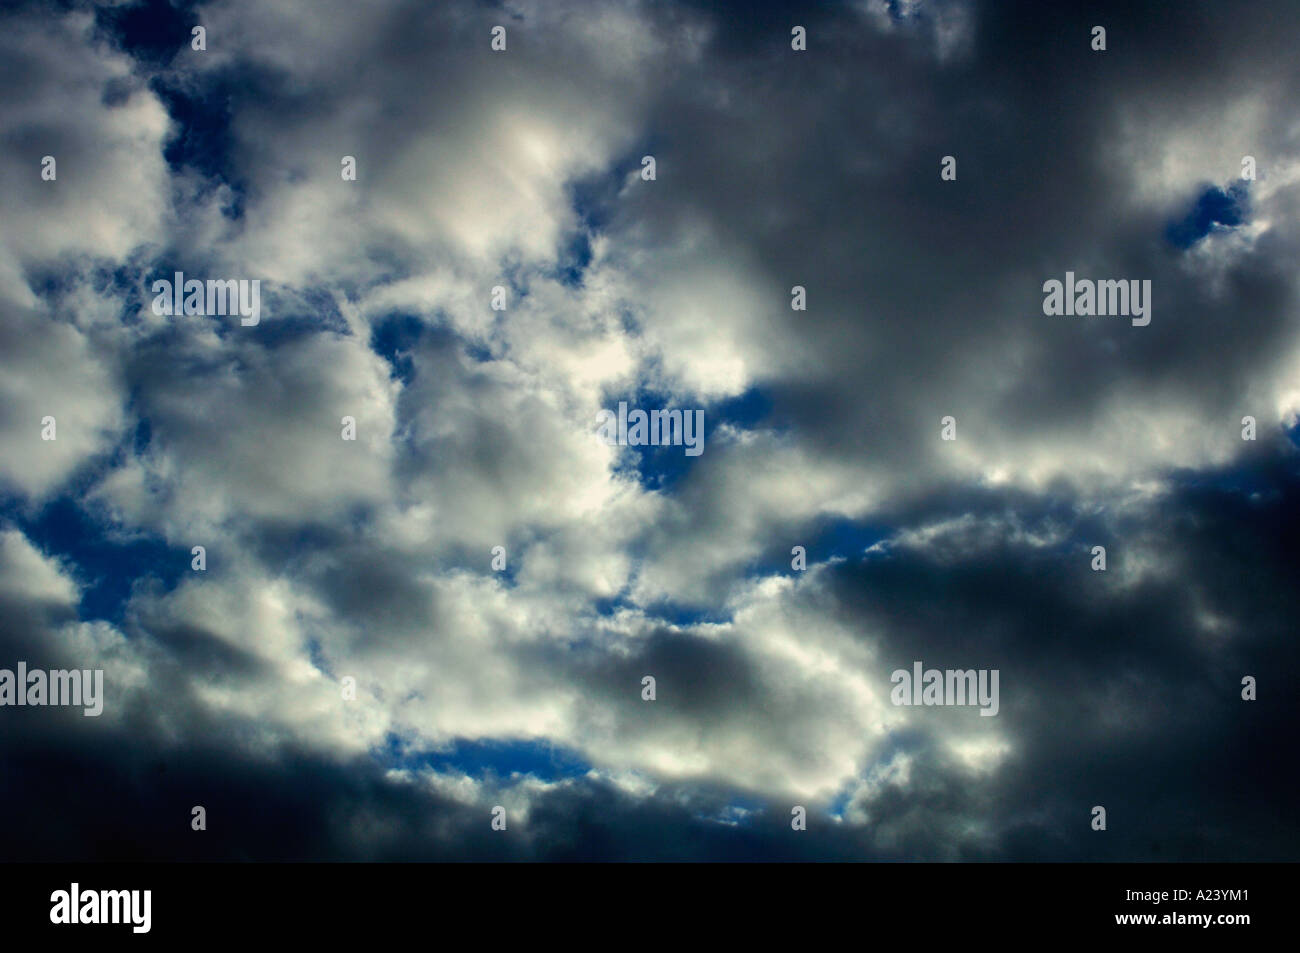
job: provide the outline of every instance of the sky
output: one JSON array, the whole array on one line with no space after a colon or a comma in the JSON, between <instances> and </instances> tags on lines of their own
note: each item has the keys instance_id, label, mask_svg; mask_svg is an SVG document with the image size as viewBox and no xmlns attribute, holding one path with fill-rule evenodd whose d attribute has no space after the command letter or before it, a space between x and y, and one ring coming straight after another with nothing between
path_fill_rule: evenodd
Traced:
<instances>
[{"instance_id":1,"label":"sky","mask_svg":"<svg viewBox=\"0 0 1300 953\"><path fill-rule=\"evenodd\" d=\"M0 706L0 809L4 860L643 861L1300 861L1296 759L1300 533L1300 77L1298 5L862 0L808 4L564 0L100 2L8 3L0 32L0 669L103 670L103 714L68 706ZM703 451L602 441L597 421L620 406L703 415ZM1047 313L1044 284L1075 279L1149 282L1150 317ZM970 704L897 705L895 671L997 671L997 714ZM259 281L260 315L158 313L155 281Z\"/></svg>"}]
</instances>

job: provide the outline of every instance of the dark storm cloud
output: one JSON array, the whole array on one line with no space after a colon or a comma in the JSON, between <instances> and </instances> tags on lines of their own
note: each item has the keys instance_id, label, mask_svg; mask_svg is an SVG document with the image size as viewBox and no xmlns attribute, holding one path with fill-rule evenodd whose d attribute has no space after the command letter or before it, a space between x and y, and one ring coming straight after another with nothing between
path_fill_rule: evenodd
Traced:
<instances>
[{"instance_id":1,"label":"dark storm cloud","mask_svg":"<svg viewBox=\"0 0 1300 953\"><path fill-rule=\"evenodd\" d=\"M842 607L867 630L882 630L882 672L922 659L928 667L1001 669L1000 725L1015 741L1014 767L991 783L989 811L1008 831L1000 850L1018 858L1157 859L1282 859L1294 855L1300 832L1286 816L1297 774L1269 741L1295 732L1300 707L1282 683L1252 704L1241 701L1242 678L1248 674L1267 684L1298 662L1292 632L1300 607L1288 580L1296 565L1300 461L1294 446L1278 446L1231 470L1177 480L1173 492L1148 510L1107 520L1085 533L1066 521L1062 543L1041 547L1007 542L1005 519L1021 511L994 497L966 511L1000 529L981 538L976 531L840 567L834 581ZM1105 841L1077 822L1095 803L1107 807L1111 820ZM1094 541L1107 544L1110 561L1106 574L1091 572L1089 550ZM1138 541L1155 562L1145 567L1125 554L1126 540ZM1020 820L1024 815L1046 818L1038 824Z\"/></svg>"},{"instance_id":2,"label":"dark storm cloud","mask_svg":"<svg viewBox=\"0 0 1300 953\"><path fill-rule=\"evenodd\" d=\"M655 123L674 131L671 175L627 204L626 220L668 232L682 221L704 219L759 260L772 281L771 312L754 319L784 325L792 349L811 352L813 369L763 382L775 396L775 415L820 452L907 463L912 474L932 464L938 418L951 412L989 438L1032 442L1065 427L1086 425L1118 393L1182 402L1205 416L1232 421L1247 383L1292 334L1294 228L1262 241L1255 255L1227 267L1225 294L1210 295L1204 278L1182 272L1180 251L1162 241L1168 219L1198 200L1199 186L1177 197L1176 206L1131 207L1132 170L1117 119L1126 108L1156 111L1167 118L1222 115L1239 92L1258 88L1280 115L1291 111L1283 92L1296 84L1279 11L1263 16L1216 16L1208 4L1161 12L1141 4L1075 9L1029 4L983 4L972 17L970 55L944 64L920 54L910 35L877 33L845 6L814 36L809 56L774 59L771 43L719 16L714 54L669 85ZM1042 314L1042 282L1068 270L1083 276L1151 278L1155 297L1153 324L1141 330L1113 320L1050 318ZM1240 171L1234 164L1198 170L1205 182L1224 186ZM809 311L790 313L787 288L796 283L808 287ZM1111 43L1104 54L1089 50L1092 24L1105 23ZM939 160L946 154L958 158L958 181L940 181ZM1254 138L1239 142L1238 158L1267 145ZM1275 149L1285 149L1280 130L1263 129Z\"/></svg>"},{"instance_id":3,"label":"dark storm cloud","mask_svg":"<svg viewBox=\"0 0 1300 953\"><path fill-rule=\"evenodd\" d=\"M1296 779L1272 741L1295 730L1300 714L1283 676L1298 660L1289 632L1300 606L1283 578L1295 561L1300 515L1300 474L1294 449L1214 477L1239 487L1188 484L1125 531L1152 540L1170 560L1115 599L1091 597L1114 579L1089 572L1086 553L1070 545L1043 553L992 538L947 549L942 541L840 565L832 584L843 611L860 627L884 626L879 678L914 658L942 667L998 666L1003 670L1001 723L1015 740L1014 770L975 784L940 751L919 720L895 744L915 757L913 785L886 785L870 802L870 823L830 834L826 817L813 814L808 839L790 839L784 802L763 803L757 815L732 828L707 819L728 801L725 791L662 789L652 797L631 797L598 780L580 780L536 797L516 838L492 838L483 810L382 779L368 759L340 766L303 751L255 761L217 748L181 751L157 738L148 712L130 714L134 728L82 746L64 713L27 709L5 737L8 771L7 810L24 809L28 820L9 842L9 858L188 859L697 859L911 859L945 856L955 830L972 818L993 830L986 842L960 848L967 859L1279 859L1293 855L1299 833L1287 812ZM664 635L614 676L623 680L652 668L679 698L665 703L708 726L736 702L752 713L758 703L740 658L685 637ZM1199 595L1205 609L1238 623L1226 641L1205 643L1187 606ZM186 828L190 801L208 807L213 837L203 839ZM1111 826L1103 841L1085 827L1093 803L1107 806ZM223 723L195 713L186 733L220 737ZM1239 679L1244 672L1260 677L1260 702L1241 703ZM6 648L22 646L17 615L7 614ZM1000 519L1008 510L991 504L977 518ZM87 801L80 785L93 777L97 796ZM1122 554L1108 573L1123 573ZM173 713L184 699L166 697Z\"/></svg>"}]
</instances>

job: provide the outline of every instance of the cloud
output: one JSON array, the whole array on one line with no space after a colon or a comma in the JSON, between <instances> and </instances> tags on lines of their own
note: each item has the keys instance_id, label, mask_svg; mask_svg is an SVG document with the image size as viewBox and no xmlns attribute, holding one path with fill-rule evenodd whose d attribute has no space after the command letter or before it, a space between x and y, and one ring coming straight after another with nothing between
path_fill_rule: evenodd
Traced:
<instances>
[{"instance_id":1,"label":"cloud","mask_svg":"<svg viewBox=\"0 0 1300 953\"><path fill-rule=\"evenodd\" d=\"M361 25L349 4L223 2L136 20L127 9L11 14L0 161L13 182L0 249L0 582L2 666L21 658L105 668L109 694L102 720L6 709L4 809L33 818L10 856L263 859L1289 859L1300 838L1284 807L1296 780L1268 748L1298 714L1272 676L1291 667L1296 506L1296 178L1286 22L1229 17L1208 3L1175 17L1112 9L1106 53L1088 49L1091 11L980 3L855 4L808 13L809 51L793 53L784 11L694 4L374 5ZM1152 280L1153 322L1044 315L1041 283L1065 274ZM703 409L706 449L609 447L595 438L596 413L619 403ZM150 281L173 274L263 281L263 321L151 312ZM892 705L889 673L913 665L1001 671L1000 711ZM104 777L102 802L80 811L65 780L88 771ZM189 836L191 804L205 803L223 838ZM186 17L207 27L208 50L188 48ZM1095 803L1114 819L1103 838L1086 826ZM39 179L44 152L59 154L58 182ZM1241 701L1242 676L1260 677L1259 701ZM508 808L508 835L488 826L495 804ZM58 417L58 441L39 439L44 414ZM809 830L791 830L792 806L809 808ZM507 52L488 46L495 24L507 26ZM1090 569L1092 546L1107 547L1107 572ZM1242 416L1257 418L1259 440L1242 441ZM939 178L942 156L957 158L957 180ZM1239 180L1248 153L1261 174Z\"/></svg>"}]
</instances>

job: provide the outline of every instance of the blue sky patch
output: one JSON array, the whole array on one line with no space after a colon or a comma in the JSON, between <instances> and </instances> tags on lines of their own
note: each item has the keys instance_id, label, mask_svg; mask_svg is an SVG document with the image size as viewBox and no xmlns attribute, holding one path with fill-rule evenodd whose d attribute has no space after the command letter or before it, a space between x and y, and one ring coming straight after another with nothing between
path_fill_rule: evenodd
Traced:
<instances>
[{"instance_id":1,"label":"blue sky patch","mask_svg":"<svg viewBox=\"0 0 1300 953\"><path fill-rule=\"evenodd\" d=\"M128 539L114 539L107 528L90 516L70 498L62 497L50 502L31 518L8 506L0 508L0 515L12 522L46 555L60 558L74 568L76 577L83 587L78 614L83 621L101 619L120 625L134 584L139 579L150 578L159 579L167 592L176 586L182 573L190 571L191 557L189 549L168 545L161 537L138 535Z\"/></svg>"},{"instance_id":2,"label":"blue sky patch","mask_svg":"<svg viewBox=\"0 0 1300 953\"><path fill-rule=\"evenodd\" d=\"M1213 232L1239 226L1247 220L1249 211L1249 196L1245 181L1231 186L1226 190L1213 186L1203 191L1192 208L1182 220L1170 224L1166 230L1166 238L1174 246L1181 249L1189 248Z\"/></svg>"},{"instance_id":3,"label":"blue sky patch","mask_svg":"<svg viewBox=\"0 0 1300 953\"><path fill-rule=\"evenodd\" d=\"M375 751L376 756L396 767L417 770L428 767L440 772L457 771L477 779L487 778L508 779L515 773L533 776L547 782L584 776L592 767L574 751L542 741L512 739L456 740L444 751L411 750L402 739L390 732L383 747Z\"/></svg>"}]
</instances>

